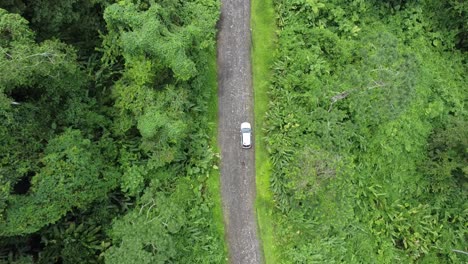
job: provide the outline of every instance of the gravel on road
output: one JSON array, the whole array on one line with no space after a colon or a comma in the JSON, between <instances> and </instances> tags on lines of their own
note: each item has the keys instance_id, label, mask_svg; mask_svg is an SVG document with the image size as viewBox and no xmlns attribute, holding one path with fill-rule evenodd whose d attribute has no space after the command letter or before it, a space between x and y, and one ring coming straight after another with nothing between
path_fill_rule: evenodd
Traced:
<instances>
[{"instance_id":1,"label":"gravel on road","mask_svg":"<svg viewBox=\"0 0 468 264\"><path fill-rule=\"evenodd\" d=\"M218 37L217 44L219 121L218 136L221 152L221 186L224 216L230 263L237 264L262 263L262 254L257 232L257 224L254 207L255 197L255 166L254 143L251 149L242 149L240 138L240 123L249 122L253 125L253 98L250 51L251 47L250 14L250 0L222 0L221 17L218 26Z\"/></svg>"}]
</instances>

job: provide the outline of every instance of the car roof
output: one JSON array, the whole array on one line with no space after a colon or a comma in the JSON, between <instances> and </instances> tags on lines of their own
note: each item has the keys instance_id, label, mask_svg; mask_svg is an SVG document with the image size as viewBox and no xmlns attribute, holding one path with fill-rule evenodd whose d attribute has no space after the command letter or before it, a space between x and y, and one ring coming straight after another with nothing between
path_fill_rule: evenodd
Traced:
<instances>
[{"instance_id":1,"label":"car roof","mask_svg":"<svg viewBox=\"0 0 468 264\"><path fill-rule=\"evenodd\" d=\"M251 134L249 133L241 133L243 134L242 136L242 140L243 142L242 143L246 145L251 145Z\"/></svg>"}]
</instances>

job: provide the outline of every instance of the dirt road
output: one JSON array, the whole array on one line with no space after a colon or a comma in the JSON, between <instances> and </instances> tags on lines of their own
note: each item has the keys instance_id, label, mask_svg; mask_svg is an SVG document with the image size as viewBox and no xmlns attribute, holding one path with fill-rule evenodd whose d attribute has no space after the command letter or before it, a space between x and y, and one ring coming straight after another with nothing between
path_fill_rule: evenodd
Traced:
<instances>
[{"instance_id":1,"label":"dirt road","mask_svg":"<svg viewBox=\"0 0 468 264\"><path fill-rule=\"evenodd\" d=\"M221 150L221 185L224 216L229 252L230 263L236 264L261 263L261 250L257 234L257 225L254 208L255 194L255 163L254 149L242 149L240 141L240 123L249 121L253 126L253 96L250 57L251 40L250 23L250 0L222 0L221 17L219 22L218 45L218 72L219 120L218 137Z\"/></svg>"}]
</instances>

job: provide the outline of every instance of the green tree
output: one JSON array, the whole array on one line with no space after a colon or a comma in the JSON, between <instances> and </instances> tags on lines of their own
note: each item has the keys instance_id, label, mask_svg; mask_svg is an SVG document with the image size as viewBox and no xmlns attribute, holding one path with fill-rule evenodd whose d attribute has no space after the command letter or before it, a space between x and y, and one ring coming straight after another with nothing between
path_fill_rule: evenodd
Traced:
<instances>
[{"instance_id":1,"label":"green tree","mask_svg":"<svg viewBox=\"0 0 468 264\"><path fill-rule=\"evenodd\" d=\"M468 182L468 140L465 134L468 128L468 123L465 117L461 115L456 117L450 116L445 127L436 129L433 133L429 145L429 158L424 168L424 172L430 179L432 193L444 193L443 197L442 203L450 198L447 194L457 194L459 191L466 190Z\"/></svg>"},{"instance_id":2,"label":"green tree","mask_svg":"<svg viewBox=\"0 0 468 264\"><path fill-rule=\"evenodd\" d=\"M187 80L194 77L197 73L194 58L190 58L190 54L194 47L205 48L212 44L213 29L211 27L213 17L208 11L208 7L202 4L185 4L175 1L162 1L158 3L153 2L145 9L129 1L122 1L117 4L112 5L107 8L104 15L109 33L107 38L114 39L106 42L109 46L107 50L113 51L112 45L118 44L122 50L122 55L130 65L144 58L153 59L155 70L166 75L166 69L171 70L177 80ZM169 80L164 75L159 77L159 81ZM111 56L115 54L107 54Z\"/></svg>"},{"instance_id":3,"label":"green tree","mask_svg":"<svg viewBox=\"0 0 468 264\"><path fill-rule=\"evenodd\" d=\"M101 115L96 113L93 100L88 97L86 85L88 80L78 66L74 52L70 47L57 41L47 41L37 44L34 40L34 34L28 27L27 21L18 15L9 13L4 10L0 9L0 67L0 72L9 72L0 76L0 119L2 123L0 130L0 177L1 189L3 193L0 212L6 208L10 193L22 195L28 193L30 179L39 172L44 163L40 159L47 144L57 134L63 132L66 127L71 127L81 128L86 136L95 137L97 129L103 131L105 124L109 122ZM17 191L16 187L26 186L24 191ZM21 205L15 202L17 207Z\"/></svg>"},{"instance_id":4,"label":"green tree","mask_svg":"<svg viewBox=\"0 0 468 264\"><path fill-rule=\"evenodd\" d=\"M104 199L109 191L117 185L117 173L103 158L98 145L93 144L90 140L83 137L78 130L66 130L63 134L51 140L48 144L41 159L39 172L32 178L31 189L28 195L11 195L9 205L5 212L6 218L0 225L1 235L7 236L33 233L46 225L57 221L73 208L85 209L92 201Z\"/></svg>"},{"instance_id":5,"label":"green tree","mask_svg":"<svg viewBox=\"0 0 468 264\"><path fill-rule=\"evenodd\" d=\"M87 57L94 52L94 48L100 44L99 31L104 31L104 21L102 15L104 8L111 1L103 0L68 0L64 1L36 0L31 1L17 0L9 0L0 2L0 8L3 8L13 13L19 14L27 19L31 23L31 27L36 34L39 41L56 38L77 48L80 55Z\"/></svg>"},{"instance_id":6,"label":"green tree","mask_svg":"<svg viewBox=\"0 0 468 264\"><path fill-rule=\"evenodd\" d=\"M12 262L26 261L76 263L103 262L99 255L112 243L112 247L106 253L106 261L120 263L150 260L178 261L182 263L221 262L223 255L222 244L210 222L210 198L205 192L208 171L212 168L214 156L208 144L207 127L204 115L207 107L206 72L214 50L215 26L219 6L216 1L122 1L108 7L103 18L101 14L108 1L69 0L58 3L46 0L26 1L3 1L0 6L19 14L12 14L0 9L0 71L11 73L0 76L0 226L0 259ZM102 62L94 52L98 30L102 30L103 46L96 49L103 54ZM142 215L139 209L155 199L159 202ZM115 222L111 238L106 233L113 218ZM146 215L164 220L147 223ZM88 64L76 63L88 57ZM154 232L148 233L146 227L154 227ZM128 248L128 241L136 243Z\"/></svg>"},{"instance_id":7,"label":"green tree","mask_svg":"<svg viewBox=\"0 0 468 264\"><path fill-rule=\"evenodd\" d=\"M212 223L207 219L210 205L204 199L201 188L193 185L198 183L186 177L178 177L169 171L158 173L165 174L168 180L165 184L160 177L154 179L139 201L138 206L122 218L115 221L111 233L114 244L104 255L106 263L167 263L171 262L182 263L222 263L222 249L218 247L217 240L214 236Z\"/></svg>"},{"instance_id":8,"label":"green tree","mask_svg":"<svg viewBox=\"0 0 468 264\"><path fill-rule=\"evenodd\" d=\"M186 152L183 146L193 122L187 114L194 106L194 98L200 95L192 92L200 74L197 68L202 69L206 66L203 60L206 53L213 50L214 26L216 19L217 5L210 2L188 2L166 1L135 4L131 1L122 1L108 7L103 14L107 24L108 33L103 40L104 64L114 65L122 58L125 62L125 68L121 78L115 84L112 91L116 116L113 126L113 132L128 142L132 141L135 147L122 149L121 161L123 173L122 189L134 195L142 191L144 184L148 179L148 170L155 170L173 162L185 160Z\"/></svg>"}]
</instances>

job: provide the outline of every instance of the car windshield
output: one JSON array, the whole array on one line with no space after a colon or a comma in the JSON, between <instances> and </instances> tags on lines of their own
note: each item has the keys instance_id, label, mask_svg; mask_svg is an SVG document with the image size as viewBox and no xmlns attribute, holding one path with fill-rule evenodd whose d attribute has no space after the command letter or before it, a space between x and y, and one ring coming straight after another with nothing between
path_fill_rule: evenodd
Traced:
<instances>
[{"instance_id":1,"label":"car windshield","mask_svg":"<svg viewBox=\"0 0 468 264\"><path fill-rule=\"evenodd\" d=\"M241 131L243 133L247 133L251 132L251 129L249 128L242 128Z\"/></svg>"}]
</instances>

